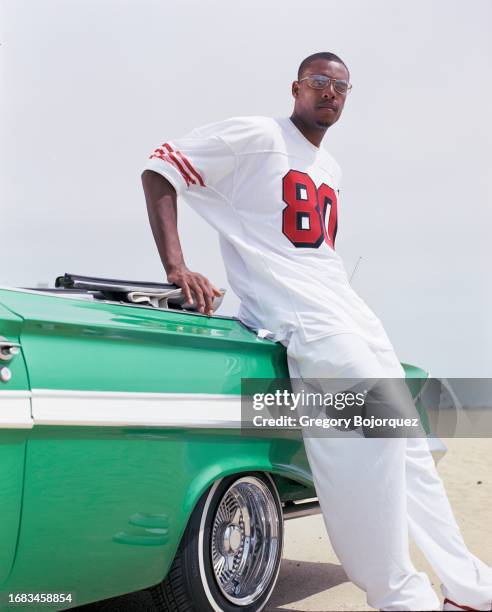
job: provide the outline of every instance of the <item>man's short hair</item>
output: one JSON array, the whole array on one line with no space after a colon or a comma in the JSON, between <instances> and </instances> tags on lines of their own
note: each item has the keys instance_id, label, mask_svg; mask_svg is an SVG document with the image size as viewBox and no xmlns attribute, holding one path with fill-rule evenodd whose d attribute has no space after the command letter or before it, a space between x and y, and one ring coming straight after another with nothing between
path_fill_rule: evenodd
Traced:
<instances>
[{"instance_id":1,"label":"man's short hair","mask_svg":"<svg viewBox=\"0 0 492 612\"><path fill-rule=\"evenodd\" d=\"M346 68L350 78L349 69L340 57L333 53L329 52L318 52L307 57L302 61L299 67L298 72L298 81L301 77L303 72L309 65L309 64L318 59L323 59L340 63Z\"/></svg>"}]
</instances>

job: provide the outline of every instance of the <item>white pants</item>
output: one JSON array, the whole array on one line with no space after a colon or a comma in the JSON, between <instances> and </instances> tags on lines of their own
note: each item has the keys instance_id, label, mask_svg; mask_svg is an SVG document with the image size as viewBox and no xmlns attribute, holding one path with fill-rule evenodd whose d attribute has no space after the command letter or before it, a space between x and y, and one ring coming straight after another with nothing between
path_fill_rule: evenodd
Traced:
<instances>
[{"instance_id":1,"label":"white pants","mask_svg":"<svg viewBox=\"0 0 492 612\"><path fill-rule=\"evenodd\" d=\"M308 437L304 435L305 447L327 531L334 549L350 580L366 592L368 604L379 610L439 610L439 601L426 574L416 570L410 559L408 537L409 531L442 582L443 595L458 603L479 610L490 610L492 597L492 570L472 554L466 547L453 514L425 438L350 438ZM393 350L372 349L362 338L354 334L339 334L306 344L295 332L287 347L289 371L292 378L400 378L405 374Z\"/></svg>"}]
</instances>

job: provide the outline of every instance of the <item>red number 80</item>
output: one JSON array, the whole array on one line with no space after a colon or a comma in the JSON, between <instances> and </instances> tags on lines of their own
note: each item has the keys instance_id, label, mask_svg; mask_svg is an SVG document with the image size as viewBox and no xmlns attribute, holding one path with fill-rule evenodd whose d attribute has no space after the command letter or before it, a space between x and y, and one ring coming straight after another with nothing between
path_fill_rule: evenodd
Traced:
<instances>
[{"instance_id":1,"label":"red number 80","mask_svg":"<svg viewBox=\"0 0 492 612\"><path fill-rule=\"evenodd\" d=\"M283 211L283 217L282 230L284 234L296 247L317 248L325 241L333 249L337 230L337 199L334 190L323 182L317 189L309 174L294 170L290 170L283 178L283 200L287 205ZM328 206L330 206L329 219L325 228L325 219Z\"/></svg>"}]
</instances>

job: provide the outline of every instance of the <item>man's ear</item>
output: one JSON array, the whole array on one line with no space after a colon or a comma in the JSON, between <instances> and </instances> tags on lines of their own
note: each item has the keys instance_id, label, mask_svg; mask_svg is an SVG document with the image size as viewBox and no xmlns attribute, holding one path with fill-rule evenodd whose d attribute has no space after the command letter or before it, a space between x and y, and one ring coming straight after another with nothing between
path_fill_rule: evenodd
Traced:
<instances>
[{"instance_id":1,"label":"man's ear","mask_svg":"<svg viewBox=\"0 0 492 612\"><path fill-rule=\"evenodd\" d=\"M297 98L299 94L299 82L297 81L293 81L292 86L292 96L295 98Z\"/></svg>"}]
</instances>

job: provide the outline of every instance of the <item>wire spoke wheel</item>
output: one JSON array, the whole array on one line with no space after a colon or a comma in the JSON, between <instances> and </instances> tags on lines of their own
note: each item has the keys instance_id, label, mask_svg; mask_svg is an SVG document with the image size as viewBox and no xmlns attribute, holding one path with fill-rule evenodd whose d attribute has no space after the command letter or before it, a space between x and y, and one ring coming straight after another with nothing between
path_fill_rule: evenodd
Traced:
<instances>
[{"instance_id":1,"label":"wire spoke wheel","mask_svg":"<svg viewBox=\"0 0 492 612\"><path fill-rule=\"evenodd\" d=\"M283 513L281 501L275 481L270 474L255 471L231 475L215 480L203 494L192 512L172 564L164 580L152 589L153 604L163 612L259 612L264 610L277 582L281 561L283 541Z\"/></svg>"},{"instance_id":2,"label":"wire spoke wheel","mask_svg":"<svg viewBox=\"0 0 492 612\"><path fill-rule=\"evenodd\" d=\"M280 522L276 503L272 493L263 480L252 476L246 476L235 481L225 492L219 504L212 522L210 545L211 564L216 582L223 596L236 606L247 606L256 600L265 592L278 566L278 559Z\"/></svg>"}]
</instances>

